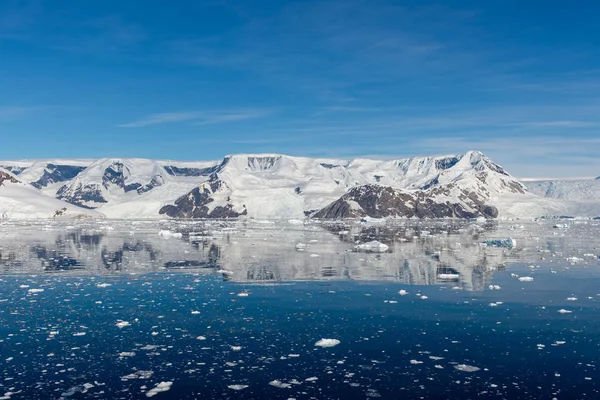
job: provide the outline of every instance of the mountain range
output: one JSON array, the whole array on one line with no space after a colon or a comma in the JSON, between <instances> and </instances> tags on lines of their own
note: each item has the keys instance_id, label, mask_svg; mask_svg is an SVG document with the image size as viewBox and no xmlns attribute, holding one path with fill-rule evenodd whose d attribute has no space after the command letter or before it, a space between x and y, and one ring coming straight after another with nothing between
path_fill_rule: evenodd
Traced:
<instances>
[{"instance_id":1,"label":"mountain range","mask_svg":"<svg viewBox=\"0 0 600 400\"><path fill-rule=\"evenodd\" d=\"M173 218L238 218L271 219L336 218L473 218L532 217L570 213L596 215L600 212L599 191L586 189L581 196L562 197L552 195L555 191L543 189L547 183L529 182L525 185L479 151L469 151L459 155L416 157L394 160L350 159L317 159L273 154L231 155L216 161L176 161L124 158L0 161L0 216L4 218L43 218L100 217L120 219ZM600 187L600 181L590 179L588 183Z\"/></svg>"}]
</instances>

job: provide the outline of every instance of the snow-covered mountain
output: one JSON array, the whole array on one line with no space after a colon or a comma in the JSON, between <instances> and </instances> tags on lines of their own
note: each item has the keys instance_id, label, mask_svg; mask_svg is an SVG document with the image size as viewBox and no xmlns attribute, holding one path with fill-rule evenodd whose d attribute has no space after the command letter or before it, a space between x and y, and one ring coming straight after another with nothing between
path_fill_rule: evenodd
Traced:
<instances>
[{"instance_id":1,"label":"snow-covered mountain","mask_svg":"<svg viewBox=\"0 0 600 400\"><path fill-rule=\"evenodd\" d=\"M309 217L332 218L359 217L453 217L457 218L531 216L565 213L565 202L530 192L524 185L480 152L470 151L464 154L432 157L416 157L398 160L340 159L316 159L275 154L231 155L219 161L193 162L116 158L85 160L0 161L0 166L15 173L19 180L39 189L39 193L83 208L94 209L109 218L223 218L294 219Z\"/></svg>"},{"instance_id":2,"label":"snow-covered mountain","mask_svg":"<svg viewBox=\"0 0 600 400\"><path fill-rule=\"evenodd\" d=\"M160 213L173 217L190 218L236 217L244 214L257 218L302 218L308 215L329 218L338 218L362 216L381 217L391 216L404 217L476 217L480 216L495 217L499 213L494 208L494 201L510 196L529 200L525 187L480 152L471 151L457 156L423 157L386 161L357 159L351 160L324 160L276 155L239 155L226 157L205 182L161 209ZM334 202L349 203L357 212L331 212ZM432 212L423 212L414 208L426 204ZM375 205L383 193L390 194L382 204ZM399 204L393 210L390 202Z\"/></svg>"},{"instance_id":3,"label":"snow-covered mountain","mask_svg":"<svg viewBox=\"0 0 600 400\"><path fill-rule=\"evenodd\" d=\"M51 197L44 194L30 184L21 182L15 175L6 170L0 169L0 219L62 218L102 217L102 215L96 212L84 209Z\"/></svg>"}]
</instances>

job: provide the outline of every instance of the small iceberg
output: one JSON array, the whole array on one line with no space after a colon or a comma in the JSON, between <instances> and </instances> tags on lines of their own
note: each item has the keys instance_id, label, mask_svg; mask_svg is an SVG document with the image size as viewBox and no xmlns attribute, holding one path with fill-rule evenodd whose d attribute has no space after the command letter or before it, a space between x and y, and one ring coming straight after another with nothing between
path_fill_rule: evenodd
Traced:
<instances>
[{"instance_id":1,"label":"small iceberg","mask_svg":"<svg viewBox=\"0 0 600 400\"><path fill-rule=\"evenodd\" d=\"M315 343L315 346L324 348L333 347L340 344L341 343L339 340L335 339L321 339Z\"/></svg>"},{"instance_id":2,"label":"small iceberg","mask_svg":"<svg viewBox=\"0 0 600 400\"><path fill-rule=\"evenodd\" d=\"M387 251L390 247L376 240L373 241L367 242L362 244L356 245L355 248L357 251L376 252L382 253Z\"/></svg>"}]
</instances>

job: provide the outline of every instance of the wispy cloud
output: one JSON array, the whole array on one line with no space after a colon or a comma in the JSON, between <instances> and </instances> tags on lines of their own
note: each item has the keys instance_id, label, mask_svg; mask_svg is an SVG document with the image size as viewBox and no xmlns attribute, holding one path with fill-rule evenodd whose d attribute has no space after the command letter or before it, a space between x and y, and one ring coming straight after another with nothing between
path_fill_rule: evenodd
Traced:
<instances>
[{"instance_id":1,"label":"wispy cloud","mask_svg":"<svg viewBox=\"0 0 600 400\"><path fill-rule=\"evenodd\" d=\"M271 114L272 110L264 109L254 109L250 110L208 111L187 111L153 114L138 120L123 124L117 125L117 127L128 128L139 128L162 124L182 123L187 122L193 125L204 125L226 123L258 118Z\"/></svg>"},{"instance_id":2,"label":"wispy cloud","mask_svg":"<svg viewBox=\"0 0 600 400\"><path fill-rule=\"evenodd\" d=\"M12 106L6 107L0 107L0 120L7 120L24 116L28 115L40 110L44 109L49 107L37 106L30 107Z\"/></svg>"}]
</instances>

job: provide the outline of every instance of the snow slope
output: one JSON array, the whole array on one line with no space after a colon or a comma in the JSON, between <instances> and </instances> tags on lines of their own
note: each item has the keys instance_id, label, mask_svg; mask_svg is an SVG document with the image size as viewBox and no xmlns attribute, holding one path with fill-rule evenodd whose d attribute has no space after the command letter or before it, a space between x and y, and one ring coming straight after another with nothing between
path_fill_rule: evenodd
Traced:
<instances>
[{"instance_id":1,"label":"snow slope","mask_svg":"<svg viewBox=\"0 0 600 400\"><path fill-rule=\"evenodd\" d=\"M25 219L48 218L61 218L104 217L100 213L75 206L43 194L29 184L19 181L16 176L5 170L0 169L0 219Z\"/></svg>"},{"instance_id":2,"label":"snow slope","mask_svg":"<svg viewBox=\"0 0 600 400\"><path fill-rule=\"evenodd\" d=\"M534 193L540 196L557 199L584 201L600 201L600 180L591 178L589 179L567 180L551 180L529 181L524 182L530 192Z\"/></svg>"}]
</instances>

